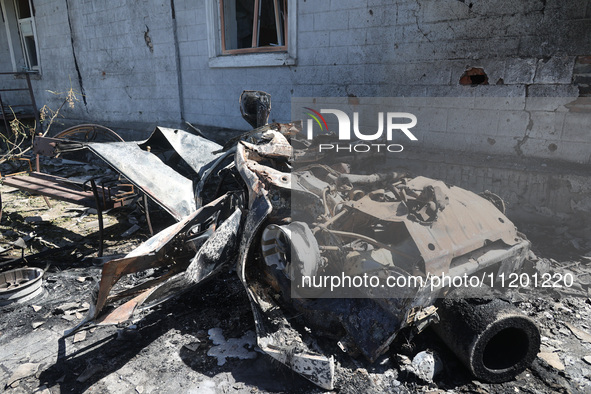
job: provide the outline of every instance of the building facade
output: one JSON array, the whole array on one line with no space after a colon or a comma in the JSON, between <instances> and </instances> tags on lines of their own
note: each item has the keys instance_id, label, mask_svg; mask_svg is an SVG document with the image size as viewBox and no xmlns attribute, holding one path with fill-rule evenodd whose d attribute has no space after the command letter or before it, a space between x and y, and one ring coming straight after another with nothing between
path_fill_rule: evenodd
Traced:
<instances>
[{"instance_id":1,"label":"building facade","mask_svg":"<svg viewBox=\"0 0 591 394\"><path fill-rule=\"evenodd\" d=\"M584 0L557 0L491 1L475 0L179 0L161 1L65 0L0 0L3 18L0 28L0 71L31 71L38 106L56 107L61 99L55 93L74 88L80 101L65 114L69 119L114 124L145 124L148 131L155 125L178 125L185 120L196 124L241 129L247 129L238 109L238 96L244 89L265 90L272 95L272 120L290 121L292 97L334 96L339 97L423 97L446 96L537 97L542 96L574 97L588 94L591 63L591 2ZM459 143L471 138L470 151L491 154L512 154L587 163L591 156L589 132L585 124L561 125L558 131L528 130L529 119L514 119L511 127L484 131L475 129L470 137L453 129L449 112L440 120L446 126L422 135L423 146L456 149Z\"/></svg>"}]
</instances>

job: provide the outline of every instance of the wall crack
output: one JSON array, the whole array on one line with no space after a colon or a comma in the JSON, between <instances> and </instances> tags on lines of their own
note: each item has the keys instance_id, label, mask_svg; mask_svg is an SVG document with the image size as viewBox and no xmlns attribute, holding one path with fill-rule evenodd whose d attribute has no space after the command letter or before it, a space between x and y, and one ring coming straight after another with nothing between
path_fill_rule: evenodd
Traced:
<instances>
[{"instance_id":1,"label":"wall crack","mask_svg":"<svg viewBox=\"0 0 591 394\"><path fill-rule=\"evenodd\" d=\"M530 132L533 128L534 123L531 114L531 112L527 111L529 120L526 129L524 136L520 139L516 138L517 142L516 147L515 145L514 149L516 153L521 158L524 154L521 148L528 140L530 138L529 135Z\"/></svg>"},{"instance_id":2,"label":"wall crack","mask_svg":"<svg viewBox=\"0 0 591 394\"><path fill-rule=\"evenodd\" d=\"M67 0L65 2L66 6L68 23L70 32L70 38L72 47L72 51L74 63L77 74L80 90L82 97L86 110L88 110L87 105L87 101L83 84L83 80L82 77L77 58L74 40L74 35L71 20L71 16L70 12L69 1Z\"/></svg>"}]
</instances>

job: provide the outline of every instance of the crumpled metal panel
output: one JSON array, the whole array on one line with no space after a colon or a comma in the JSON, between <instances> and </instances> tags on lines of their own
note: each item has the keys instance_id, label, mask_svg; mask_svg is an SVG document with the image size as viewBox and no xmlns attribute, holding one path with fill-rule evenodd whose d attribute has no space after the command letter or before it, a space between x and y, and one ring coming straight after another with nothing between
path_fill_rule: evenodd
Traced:
<instances>
[{"instance_id":1,"label":"crumpled metal panel","mask_svg":"<svg viewBox=\"0 0 591 394\"><path fill-rule=\"evenodd\" d=\"M178 220L189 215L196 210L193 193L193 182L181 175L165 164L155 155L140 148L136 142L117 142L113 143L93 143L87 144L91 150L120 173Z\"/></svg>"},{"instance_id":2,"label":"crumpled metal panel","mask_svg":"<svg viewBox=\"0 0 591 394\"><path fill-rule=\"evenodd\" d=\"M162 127L156 127L155 131L151 135L148 140L138 143L142 148L149 146L154 147L162 144L166 141L196 173L200 173L203 167L217 158L220 154L212 153L221 149L222 147L216 143L199 136L187 132L179 129L174 129Z\"/></svg>"},{"instance_id":3,"label":"crumpled metal panel","mask_svg":"<svg viewBox=\"0 0 591 394\"><path fill-rule=\"evenodd\" d=\"M198 269L195 265L208 262L201 258L194 258L192 270L201 273L201 278L191 277L185 271L189 263L187 252L178 248L179 237L195 224L202 223L224 211L230 209L231 197L227 193L155 235L128 254L123 258L111 260L104 264L99 285L92 291L92 300L88 314L76 327L65 332L65 336L71 335L88 324L97 325L117 324L131 318L136 309L145 303L145 307L152 306L178 295L196 285L215 270L220 268L226 261L223 257L230 255L235 248L236 240L239 229L241 211L237 208L227 221L218 226L223 229L222 234L213 239L206 248L209 256L218 254L222 259L215 264ZM115 294L110 294L115 284L125 275L143 271L149 268L170 266L172 250L176 254L179 260L172 264L165 274ZM104 307L112 302L130 296L134 297L113 310L105 312Z\"/></svg>"},{"instance_id":4,"label":"crumpled metal panel","mask_svg":"<svg viewBox=\"0 0 591 394\"><path fill-rule=\"evenodd\" d=\"M520 241L514 224L490 202L469 191L454 186L448 187L444 182L418 176L407 183L410 188L420 190L427 186L438 186L449 198L449 203L444 209L440 211L437 220L429 225L422 224L408 218L408 211L401 202L383 202L373 201L368 195L350 205L354 208L379 219L387 221L403 222L425 261L426 274L438 275L448 272L452 259L480 248L489 242L501 240L506 244L511 246Z\"/></svg>"},{"instance_id":5,"label":"crumpled metal panel","mask_svg":"<svg viewBox=\"0 0 591 394\"><path fill-rule=\"evenodd\" d=\"M150 152L148 148L173 148L189 166L199 175L205 166L219 155L212 153L222 147L213 142L181 130L157 127L150 137L144 141L101 143L87 143L88 148L110 165L172 215L175 219L180 220L194 212L196 208L193 182L180 174L172 168L164 163L154 154Z\"/></svg>"},{"instance_id":6,"label":"crumpled metal panel","mask_svg":"<svg viewBox=\"0 0 591 394\"><path fill-rule=\"evenodd\" d=\"M333 357L327 357L308 348L297 331L292 328L279 307L275 303L273 299L266 296L265 291L257 291L256 281L247 279L248 263L248 253L262 225L272 210L272 206L266 196L267 192L256 174L251 171L249 166L252 162L244 145L238 145L235 159L237 168L248 187L250 193L249 208L245 222L239 250L240 254L236 270L240 279L246 290L251 304L257 332L257 344L263 352L287 366L315 384L328 390L332 390L334 385L334 372L335 366Z\"/></svg>"}]
</instances>

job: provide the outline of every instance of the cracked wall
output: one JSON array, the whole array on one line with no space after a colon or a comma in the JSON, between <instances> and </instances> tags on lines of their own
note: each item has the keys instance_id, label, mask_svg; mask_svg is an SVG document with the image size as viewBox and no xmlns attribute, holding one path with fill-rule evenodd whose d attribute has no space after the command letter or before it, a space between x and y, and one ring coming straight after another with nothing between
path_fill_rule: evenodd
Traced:
<instances>
[{"instance_id":1,"label":"cracked wall","mask_svg":"<svg viewBox=\"0 0 591 394\"><path fill-rule=\"evenodd\" d=\"M238 110L237 98L244 89L265 90L273 96L272 120L281 121L291 120L291 97L361 97L365 96L460 97L572 97L589 90L587 59L591 54L591 6L589 0L562 1L558 0L489 1L481 0L355 0L297 1L297 57L295 66L211 68L205 1L178 0L145 2L102 0L92 1L34 0L42 74L33 84L39 105L59 106L59 99L47 91L66 91L71 86L84 95L79 104L66 115L73 119L118 125L130 122L147 125L146 132L156 124L177 127L182 119L198 124L243 129L248 129ZM421 142L426 147L469 150L486 154L546 158L589 164L591 152L585 119L573 117L570 124L563 123L562 115L536 110L526 117L509 110L475 117L472 132L459 131L452 109L438 108L442 123L422 134ZM561 124L552 131L541 127L550 118ZM485 77L467 75L469 70L481 70Z\"/></svg>"},{"instance_id":2,"label":"cracked wall","mask_svg":"<svg viewBox=\"0 0 591 394\"><path fill-rule=\"evenodd\" d=\"M75 108L62 111L70 122L79 123L83 122L102 123L118 126L129 123L137 124L149 131L157 124L180 124L180 109L174 35L171 22L171 1L138 2L129 0L121 1L108 0L86 1L58 0L34 0L35 16L42 73L39 78L32 82L39 107L46 104L55 110L64 99L50 92L66 92L71 86L79 95Z\"/></svg>"},{"instance_id":3,"label":"cracked wall","mask_svg":"<svg viewBox=\"0 0 591 394\"><path fill-rule=\"evenodd\" d=\"M198 123L244 129L249 126L240 118L234 99L244 89L264 90L272 94L273 106L271 118L278 121L291 119L291 97L350 97L377 96L434 97L438 96L461 97L574 97L579 95L578 83L573 83L573 71L577 55L591 54L591 7L589 1L579 0L566 2L555 0L495 1L422 0L316 1L298 1L298 65L278 67L209 68L209 62L205 7L179 2L179 30L183 85L196 84L198 89L186 91L184 98L187 120ZM469 133L459 129L453 111L438 107L442 123L422 135L421 143L429 147L480 152L484 154L535 157L589 163L591 151L587 130L581 126L582 119L546 130L551 117L559 124L563 115L536 109L527 117L510 109L492 114L475 108L473 128ZM483 69L485 83L461 83L462 76L470 69Z\"/></svg>"}]
</instances>

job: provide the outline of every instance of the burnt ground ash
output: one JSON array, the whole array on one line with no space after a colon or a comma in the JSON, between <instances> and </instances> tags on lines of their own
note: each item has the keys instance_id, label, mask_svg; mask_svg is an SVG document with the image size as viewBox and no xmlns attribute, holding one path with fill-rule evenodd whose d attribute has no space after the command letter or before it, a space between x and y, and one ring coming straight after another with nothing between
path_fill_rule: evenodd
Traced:
<instances>
[{"instance_id":1,"label":"burnt ground ash","mask_svg":"<svg viewBox=\"0 0 591 394\"><path fill-rule=\"evenodd\" d=\"M125 326L95 328L77 336L61 339L64 331L73 327L87 312L90 292L100 277L102 260L95 259L98 242L97 216L90 211L68 203L54 201L50 210L42 199L2 185L3 214L0 230L2 237L0 246L7 248L19 238L27 239L26 260L3 264L2 270L26 266L46 269L43 294L27 303L10 305L0 308L0 384L6 393L45 392L175 392L285 392L306 393L323 391L257 350L251 339L254 324L247 296L235 273L226 272L196 289L161 305ZM532 254L525 269L553 273L574 273L578 283L571 289L520 290L506 295L517 307L537 322L542 334L541 353L531 367L513 381L501 384L488 384L475 381L464 367L436 336L428 331L409 340L406 332L401 332L391 350L372 365L346 356L331 342L318 338L319 343L336 358L336 393L373 392L462 392L494 393L519 392L589 392L591 385L591 301L587 296L591 281L591 259L585 256L591 249L591 245L573 237L565 227L532 225L520 228L531 238L536 256ZM105 215L106 256L127 253L149 237L142 211L131 209L113 211ZM405 366L424 349L435 354L441 369L432 382L427 382ZM248 359L214 357L207 354L224 346L230 356L237 352L229 346L233 338L241 349L236 353L247 354ZM68 176L80 172L79 166L64 164L58 160L43 164ZM20 256L20 248L5 252L1 263ZM91 165L84 168L84 176L90 176L105 170ZM214 344L211 333L216 327L226 343ZM170 223L165 215L154 218L160 229ZM125 238L120 235L136 223L141 229Z\"/></svg>"}]
</instances>

